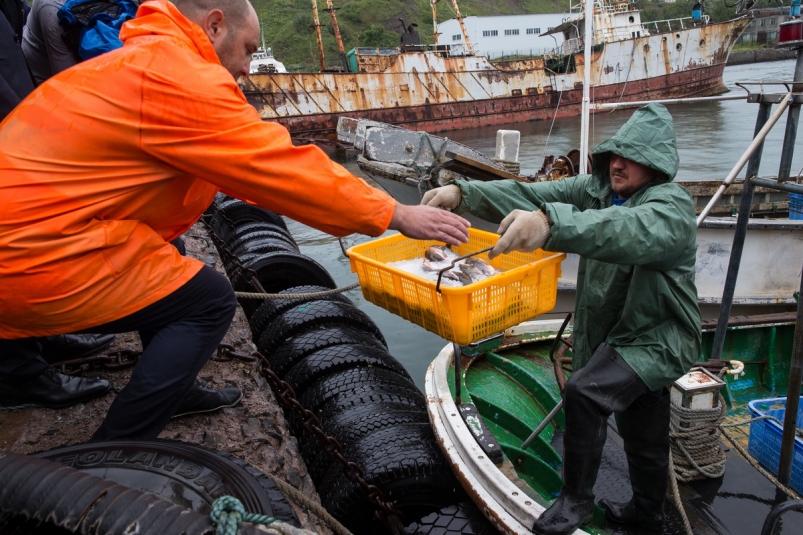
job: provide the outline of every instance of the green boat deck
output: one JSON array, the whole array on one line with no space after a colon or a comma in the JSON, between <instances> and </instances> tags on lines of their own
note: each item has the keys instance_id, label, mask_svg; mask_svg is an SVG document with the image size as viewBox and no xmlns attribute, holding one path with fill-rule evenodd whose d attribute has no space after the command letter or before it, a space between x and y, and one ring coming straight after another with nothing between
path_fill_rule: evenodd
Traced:
<instances>
[{"instance_id":1,"label":"green boat deck","mask_svg":"<svg viewBox=\"0 0 803 535\"><path fill-rule=\"evenodd\" d=\"M497 467L530 497L546 507L558 496L561 482L563 412L559 413L527 450L522 450L521 444L561 399L549 353L556 333L543 333L518 340L511 348L507 339L501 347L472 358L463 355L461 360L462 400L476 406L486 425L503 450L505 460ZM726 423L746 422L750 417L747 405L750 400L785 396L794 331L794 315L780 314L733 319L726 338L722 360L739 360L745 364L744 375L737 380L728 375L722 393L729 407ZM681 497L697 534L758 533L772 505L784 499L771 484L734 451L729 451L725 441L727 455L726 474L723 478L682 485ZM612 419L603 464L595 491L597 498L629 499L630 494L626 460ZM631 533L620 526L606 523L604 512L597 508L592 525L585 529L592 533ZM803 533L803 514L791 513L784 517L784 529L779 533ZM682 533L680 515L668 501L666 533ZM709 322L703 322L703 361L707 360L716 326ZM743 447L747 448L749 424L728 429ZM719 490L731 485L739 487L739 496L718 496Z\"/></svg>"}]
</instances>

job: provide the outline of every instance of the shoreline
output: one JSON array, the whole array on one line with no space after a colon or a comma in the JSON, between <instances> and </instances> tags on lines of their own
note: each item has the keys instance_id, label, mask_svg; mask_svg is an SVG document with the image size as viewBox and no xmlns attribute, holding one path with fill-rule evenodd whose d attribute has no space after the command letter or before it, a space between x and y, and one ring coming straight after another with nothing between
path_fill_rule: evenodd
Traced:
<instances>
[{"instance_id":1,"label":"shoreline","mask_svg":"<svg viewBox=\"0 0 803 535\"><path fill-rule=\"evenodd\" d=\"M759 49L742 51L732 52L729 56L726 66L740 65L764 62L787 60L796 58L796 50Z\"/></svg>"}]
</instances>

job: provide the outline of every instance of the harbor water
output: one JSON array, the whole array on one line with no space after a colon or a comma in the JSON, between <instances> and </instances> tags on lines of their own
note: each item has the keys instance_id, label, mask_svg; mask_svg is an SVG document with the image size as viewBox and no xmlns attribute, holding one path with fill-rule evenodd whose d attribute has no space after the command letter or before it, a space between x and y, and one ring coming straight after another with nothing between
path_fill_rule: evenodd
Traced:
<instances>
[{"instance_id":1,"label":"harbor water","mask_svg":"<svg viewBox=\"0 0 803 535\"><path fill-rule=\"evenodd\" d=\"M739 100L676 105L668 107L674 118L680 161L679 180L724 178L752 141L758 105ZM423 389L426 368L447 341L366 301L358 288L345 294L378 324L388 342L390 351L406 368L418 386ZM580 120L576 117L511 125L504 128L520 130L521 134L520 160L523 174L532 174L540 168L545 154L562 155L580 146ZM351 272L348 259L344 256L337 239L296 222L288 221L288 225L303 253L312 257L326 267L340 287L356 282L356 275ZM735 83L751 81L791 81L796 60L783 61L726 67L724 77L726 85L733 91L743 92ZM589 145L593 147L613 135L630 116L633 109L592 114ZM769 135L764 145L760 175L777 175L786 120L785 114ZM497 127L450 132L445 136L479 150L489 156L494 156ZM799 136L791 173L798 176L803 167L803 139ZM372 239L362 235L353 235L342 239L346 248ZM376 185L362 173L354 162L345 162L346 168ZM766 85L763 92L770 93L786 92L782 86ZM755 92L760 86L750 86Z\"/></svg>"}]
</instances>

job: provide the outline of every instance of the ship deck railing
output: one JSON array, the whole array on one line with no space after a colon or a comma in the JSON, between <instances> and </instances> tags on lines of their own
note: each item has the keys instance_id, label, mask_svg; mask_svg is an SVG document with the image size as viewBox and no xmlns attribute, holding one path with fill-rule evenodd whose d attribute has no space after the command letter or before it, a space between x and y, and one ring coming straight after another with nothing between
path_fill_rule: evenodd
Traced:
<instances>
[{"instance_id":1,"label":"ship deck railing","mask_svg":"<svg viewBox=\"0 0 803 535\"><path fill-rule=\"evenodd\" d=\"M667 19L658 21L642 22L643 26L649 29L654 28L656 33L670 32L690 28L696 25L708 25L710 22L710 17L707 15L703 15L700 21L696 21L691 17L687 17L671 19Z\"/></svg>"}]
</instances>

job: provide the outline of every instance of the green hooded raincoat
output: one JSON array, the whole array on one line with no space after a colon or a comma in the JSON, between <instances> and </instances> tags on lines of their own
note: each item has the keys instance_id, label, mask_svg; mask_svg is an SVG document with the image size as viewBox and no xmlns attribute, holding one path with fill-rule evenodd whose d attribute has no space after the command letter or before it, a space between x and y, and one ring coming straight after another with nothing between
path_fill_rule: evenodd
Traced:
<instances>
[{"instance_id":1,"label":"green hooded raincoat","mask_svg":"<svg viewBox=\"0 0 803 535\"><path fill-rule=\"evenodd\" d=\"M637 192L620 207L612 206L608 161L611 152L662 172L671 180L677 174L678 160L672 117L662 105L652 104L638 110L614 137L600 144L593 152L592 175L583 175L558 181L528 184L514 181L478 182L459 182L463 199L457 212L468 212L497 223L514 209L544 210L552 225L551 236L543 249L581 255L577 279L573 351L575 370L585 365L600 342L606 342L615 348L652 390L667 386L684 374L699 357L701 340L700 319L695 280L696 238L695 215L691 193L679 184L652 182Z\"/></svg>"}]
</instances>

